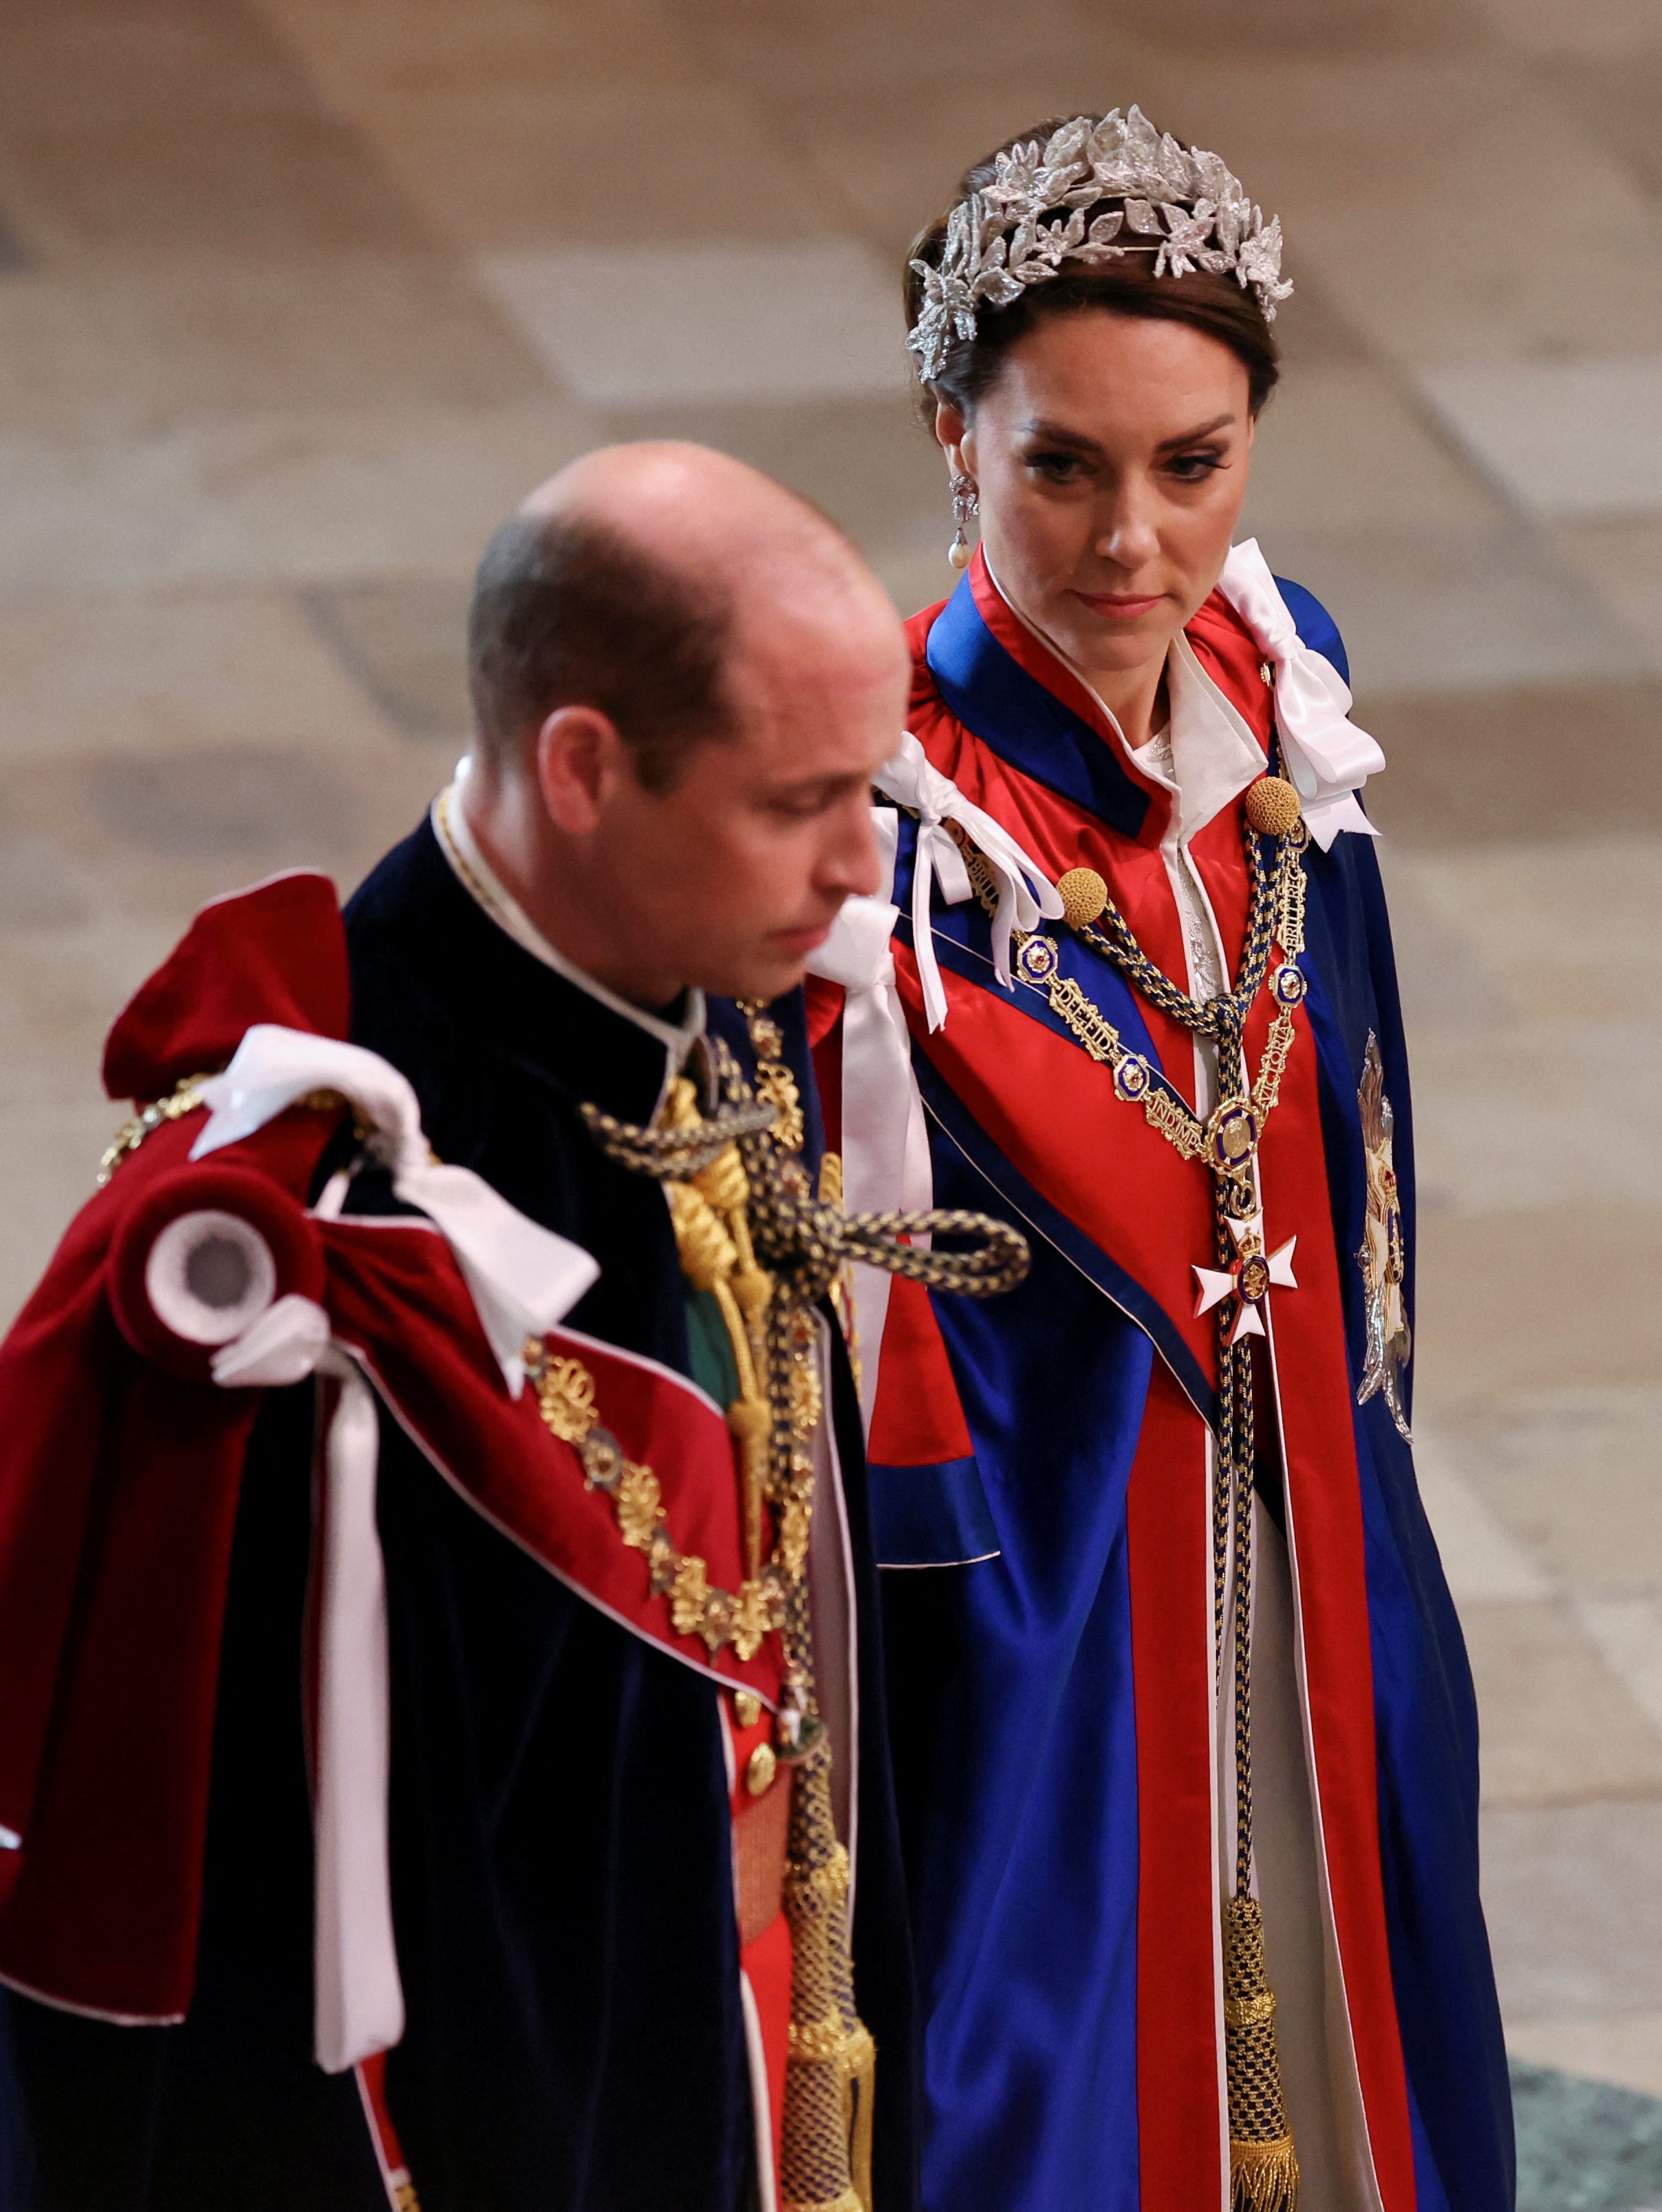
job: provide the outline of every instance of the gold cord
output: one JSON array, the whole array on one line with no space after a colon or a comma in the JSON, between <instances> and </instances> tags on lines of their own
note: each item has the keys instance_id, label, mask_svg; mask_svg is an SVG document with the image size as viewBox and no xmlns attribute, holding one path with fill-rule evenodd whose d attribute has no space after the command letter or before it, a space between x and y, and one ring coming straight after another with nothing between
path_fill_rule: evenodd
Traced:
<instances>
[{"instance_id":1,"label":"gold cord","mask_svg":"<svg viewBox=\"0 0 1662 2212\"><path fill-rule=\"evenodd\" d=\"M805 1124L796 1082L783 1058L780 1028L760 1006L742 1005L758 1068L753 1087L719 1040L711 1048L720 1103L707 1115L685 1078L673 1085L657 1127L644 1131L585 1107L591 1133L612 1159L665 1182L684 1270L692 1285L715 1294L731 1341L740 1394L728 1413L741 1462L746 1544L759 1552L763 1522L772 1519L773 1555L759 1570L785 1648L785 1685L775 1750L791 1786L783 1903L792 1936L792 2002L780 2169L781 2212L869 2212L876 2047L856 2012L848 1905L850 1868L834 1823L831 1741L819 1712L813 1616L807 1574L815 1488L813 1437L824 1414L818 1303L839 1284L851 1256L944 1288L985 1296L1020 1281L1029 1262L1026 1242L1006 1224L963 1212L848 1218L841 1210L839 1170L823 1170L815 1193L800 1157ZM978 1239L967 1253L922 1249L902 1239L918 1231Z\"/></svg>"}]
</instances>

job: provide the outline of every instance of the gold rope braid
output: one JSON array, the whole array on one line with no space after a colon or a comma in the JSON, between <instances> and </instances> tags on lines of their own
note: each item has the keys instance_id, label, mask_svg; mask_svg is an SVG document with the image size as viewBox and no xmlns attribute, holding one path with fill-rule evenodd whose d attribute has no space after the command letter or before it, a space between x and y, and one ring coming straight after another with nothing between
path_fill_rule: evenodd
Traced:
<instances>
[{"instance_id":1,"label":"gold rope braid","mask_svg":"<svg viewBox=\"0 0 1662 2212\"><path fill-rule=\"evenodd\" d=\"M759 1571L784 1642L786 1668L775 1747L792 1787L782 1898L792 1939L792 1995L780 2169L781 2212L870 2212L876 2048L856 2009L849 1918L849 1862L836 1830L831 1790L831 1743L818 1710L813 1615L807 1573L815 1488L813 1437L823 1417L817 1303L833 1291L855 1256L941 1288L986 1296L1014 1285L1026 1272L1029 1253L1019 1233L983 1216L947 1212L849 1218L841 1209L839 1169L825 1164L815 1193L800 1157L804 1117L777 1026L759 1006L744 1006L758 1069L753 1090L725 1045L711 1046L720 1104L706 1116L691 1081L673 1084L657 1127L642 1130L585 1107L587 1127L611 1158L664 1182L684 1270L690 1283L715 1295L732 1345L740 1395L728 1413L743 1473L746 1543L758 1545L764 1516L775 1528L773 1555ZM921 1233L976 1238L967 1252L924 1250L900 1240Z\"/></svg>"}]
</instances>

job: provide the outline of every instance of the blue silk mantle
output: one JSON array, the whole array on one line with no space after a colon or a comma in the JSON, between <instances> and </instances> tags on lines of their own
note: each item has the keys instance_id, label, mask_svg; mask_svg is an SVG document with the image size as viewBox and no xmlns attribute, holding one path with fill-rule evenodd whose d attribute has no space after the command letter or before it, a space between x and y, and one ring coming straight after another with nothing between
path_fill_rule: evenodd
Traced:
<instances>
[{"instance_id":1,"label":"blue silk mantle","mask_svg":"<svg viewBox=\"0 0 1662 2212\"><path fill-rule=\"evenodd\" d=\"M903 923L896 957L931 1134L936 1202L1002 1212L1027 1226L1035 1264L1021 1290L993 1302L941 1299L884 1352L872 1469L896 1729L926 2031L925 2203L942 2212L1194 2212L1227 2202L1212 1968L1209 1571L1204 1554L1204 1424L1213 1409L1210 1323L1194 1321L1189 1260L1207 1257L1207 1178L1160 1144L1034 991L998 987L981 910L936 896L933 934L951 1008L944 1031L927 1036ZM1324 1834L1372 2161L1385 2212L1506 2212L1514 2192L1510 2096L1477 1880L1476 1719L1464 1649L1403 1439L1380 1395L1355 1402L1364 1361L1365 1162L1357 1094L1370 1033L1383 1058L1411 1263L1414 1189L1408 1075L1386 913L1372 841L1348 833L1308 854L1307 996L1283 1096L1261 1152L1270 1243L1298 1228L1300 1291L1277 1308L1276 1352ZM1065 673L1018 635L977 568L943 610L913 624L920 659L910 724L934 763L1055 871L1081 857L1099 866L1156 958L1172 919L1136 910L1159 842L1160 796L1140 784ZM1172 1039L1106 963L1064 936L1062 963L1130 1042L1182 1080ZM1215 599L1190 630L1203 665L1263 735L1269 720L1252 647ZM1220 916L1245 904L1237 801L1198 862ZM1309 593L1282 586L1305 641L1344 668L1337 632ZM903 817L896 901L908 911L913 824ZM1161 964L1183 972L1174 935Z\"/></svg>"}]
</instances>

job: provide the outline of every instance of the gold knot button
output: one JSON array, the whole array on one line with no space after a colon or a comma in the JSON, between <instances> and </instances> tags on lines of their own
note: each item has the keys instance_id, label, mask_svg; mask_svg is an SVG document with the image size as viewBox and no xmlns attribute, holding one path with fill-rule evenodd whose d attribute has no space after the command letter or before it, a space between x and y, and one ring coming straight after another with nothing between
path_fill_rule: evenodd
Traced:
<instances>
[{"instance_id":1,"label":"gold knot button","mask_svg":"<svg viewBox=\"0 0 1662 2212\"><path fill-rule=\"evenodd\" d=\"M1068 870L1059 878L1056 887L1063 904L1063 920L1070 928L1079 928L1093 921L1103 913L1108 900L1107 886L1102 876L1092 868L1081 866Z\"/></svg>"},{"instance_id":2,"label":"gold knot button","mask_svg":"<svg viewBox=\"0 0 1662 2212\"><path fill-rule=\"evenodd\" d=\"M733 1712L735 1723L741 1729L746 1729L755 1725L761 1717L763 1701L752 1692L736 1688L733 1693Z\"/></svg>"},{"instance_id":3,"label":"gold knot button","mask_svg":"<svg viewBox=\"0 0 1662 2212\"><path fill-rule=\"evenodd\" d=\"M758 1797L765 1794L772 1785L777 1771L777 1757L771 1745L764 1741L753 1749L746 1764L745 1777L746 1790L752 1797Z\"/></svg>"},{"instance_id":4,"label":"gold knot button","mask_svg":"<svg viewBox=\"0 0 1662 2212\"><path fill-rule=\"evenodd\" d=\"M1287 836L1301 817L1301 803L1294 784L1282 777L1266 775L1249 787L1245 799L1245 810L1251 826L1262 834L1280 837Z\"/></svg>"}]
</instances>

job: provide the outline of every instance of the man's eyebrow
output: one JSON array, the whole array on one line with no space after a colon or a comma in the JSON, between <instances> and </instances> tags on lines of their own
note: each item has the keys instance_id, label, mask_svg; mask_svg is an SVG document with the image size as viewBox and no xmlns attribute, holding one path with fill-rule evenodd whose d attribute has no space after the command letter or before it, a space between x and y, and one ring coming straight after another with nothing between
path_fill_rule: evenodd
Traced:
<instances>
[{"instance_id":1,"label":"man's eyebrow","mask_svg":"<svg viewBox=\"0 0 1662 2212\"><path fill-rule=\"evenodd\" d=\"M844 787L868 786L872 779L868 774L855 770L836 770L783 780L769 787L769 797L789 797L816 791L833 791Z\"/></svg>"}]
</instances>

